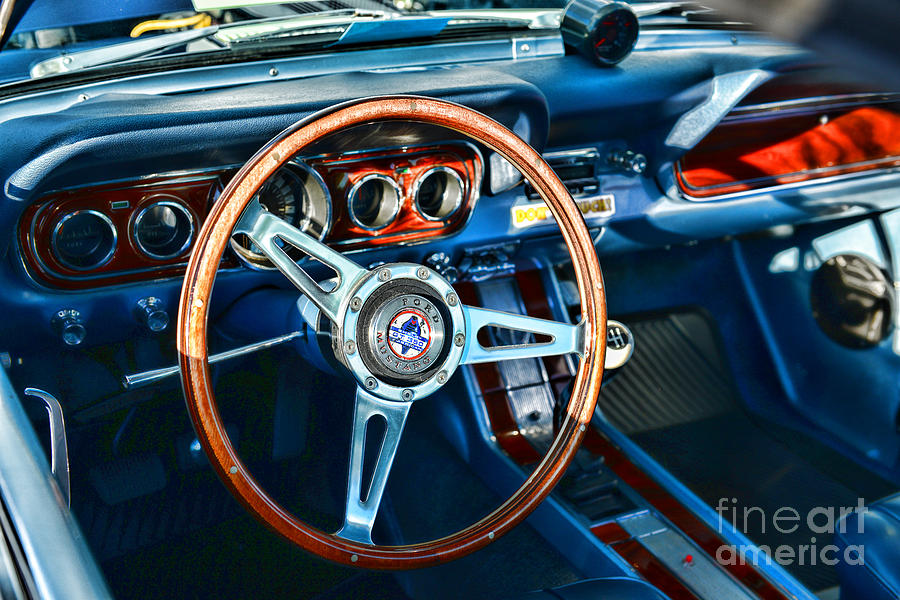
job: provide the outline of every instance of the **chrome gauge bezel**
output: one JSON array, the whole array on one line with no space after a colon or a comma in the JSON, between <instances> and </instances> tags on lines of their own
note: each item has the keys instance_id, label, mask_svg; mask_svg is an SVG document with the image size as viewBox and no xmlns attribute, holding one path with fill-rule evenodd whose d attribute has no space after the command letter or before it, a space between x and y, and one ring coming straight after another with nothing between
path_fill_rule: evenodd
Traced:
<instances>
[{"instance_id":1,"label":"chrome gauge bezel","mask_svg":"<svg viewBox=\"0 0 900 600\"><path fill-rule=\"evenodd\" d=\"M424 220L435 222L443 222L452 218L459 210L463 205L467 194L466 183L456 170L445 166L435 166L421 173L412 186L412 191L411 196L413 200L416 211ZM422 209L420 202L420 197L421 185L427 178L436 173L446 173L458 186L458 192L453 207L445 214L436 216L430 215ZM447 187L443 193L447 194ZM441 205L445 204L443 199Z\"/></svg>"},{"instance_id":2,"label":"chrome gauge bezel","mask_svg":"<svg viewBox=\"0 0 900 600\"><path fill-rule=\"evenodd\" d=\"M59 219L53 229L51 237L51 252L54 258L58 263L66 268L74 271L85 272L97 269L109 263L116 251L118 246L118 232L112 220L106 215L96 210L89 209L71 211ZM60 254L58 247L58 237L62 228L66 222L81 214L89 214L98 217L104 224L108 226L112 236L110 248L102 258L91 265L85 266L73 265Z\"/></svg>"},{"instance_id":3,"label":"chrome gauge bezel","mask_svg":"<svg viewBox=\"0 0 900 600\"><path fill-rule=\"evenodd\" d=\"M151 202L135 214L130 224L130 235L135 248L147 257L156 260L169 260L177 257L184 253L192 244L196 231L196 220L192 212L174 196L158 195L150 198ZM149 210L159 206L164 206L180 212L187 217L190 229L186 240L177 251L167 254L158 254L146 248L139 238L139 229L142 222Z\"/></svg>"},{"instance_id":4,"label":"chrome gauge bezel","mask_svg":"<svg viewBox=\"0 0 900 600\"><path fill-rule=\"evenodd\" d=\"M308 198L319 203L323 214L320 234L312 236L319 241L323 241L331 229L333 212L331 195L326 183L320 174L302 160L292 159L285 164L281 169L290 169L292 175L297 177L303 187ZM273 270L277 268L264 256L239 243L233 236L230 241L230 246L239 259L247 266L253 269L268 270ZM310 234L308 225L311 220L309 216L303 215L295 225L305 233Z\"/></svg>"},{"instance_id":5,"label":"chrome gauge bezel","mask_svg":"<svg viewBox=\"0 0 900 600\"><path fill-rule=\"evenodd\" d=\"M350 189L347 193L346 200L346 204L347 212L353 224L362 229L367 231L374 232L381 231L394 223L398 216L403 202L404 196L403 190L397 182L392 178L386 175L379 173L371 173L359 179ZM353 202L361 187L371 181L380 181L387 185L394 192L394 205L388 215L379 219L379 224L374 226L366 224L360 220L353 209ZM382 207L384 204L384 197L381 201ZM380 206L379 213L380 215L382 210Z\"/></svg>"}]
</instances>

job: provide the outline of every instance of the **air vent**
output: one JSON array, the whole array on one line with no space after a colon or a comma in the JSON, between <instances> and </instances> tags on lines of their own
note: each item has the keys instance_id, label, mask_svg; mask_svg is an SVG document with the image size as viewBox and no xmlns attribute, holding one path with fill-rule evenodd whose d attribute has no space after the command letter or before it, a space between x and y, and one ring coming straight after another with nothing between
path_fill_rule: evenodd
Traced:
<instances>
[{"instance_id":1,"label":"air vent","mask_svg":"<svg viewBox=\"0 0 900 600\"><path fill-rule=\"evenodd\" d=\"M564 184L573 198L596 196L600 190L600 182L597 174L599 155L596 149L591 148L549 153L545 154L544 158ZM525 193L529 200L537 200L541 197L531 185L526 185Z\"/></svg>"}]
</instances>

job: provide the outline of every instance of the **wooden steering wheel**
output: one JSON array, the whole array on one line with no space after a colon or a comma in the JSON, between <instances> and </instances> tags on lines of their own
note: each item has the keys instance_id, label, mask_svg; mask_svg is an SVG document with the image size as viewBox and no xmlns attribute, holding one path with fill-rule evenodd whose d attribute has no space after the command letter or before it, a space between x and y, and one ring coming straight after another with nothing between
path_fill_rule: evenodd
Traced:
<instances>
[{"instance_id":1,"label":"wooden steering wheel","mask_svg":"<svg viewBox=\"0 0 900 600\"><path fill-rule=\"evenodd\" d=\"M202 228L190 258L180 300L177 338L183 387L193 425L207 455L224 484L252 514L276 532L313 554L341 564L378 569L405 569L429 566L463 556L496 540L528 516L551 491L569 466L591 421L602 377L606 344L606 301L599 262L581 213L554 172L536 151L505 127L481 113L453 103L425 97L395 96L365 99L329 108L295 124L266 145L237 173L216 202ZM367 270L265 210L255 197L264 182L294 155L317 140L346 128L379 121L405 121L439 125L464 134L499 153L514 165L545 200L556 219L573 262L581 303L581 322L573 325L462 305L450 284L434 271L418 264L394 263ZM207 323L209 301L217 269L231 235L246 234L276 267L334 324L334 352L358 381L351 445L346 511L343 528L331 535L297 519L274 501L251 476L228 438L214 396L208 364ZM543 460L516 492L493 512L465 529L441 539L404 546L382 546L372 543L371 531L410 406L442 387L461 364L577 353L581 357L569 405L558 434ZM369 488L363 491L362 468L367 422L377 415L385 420L386 430ZM486 348L477 341L478 330L490 325L548 336L551 341ZM336 271L339 281L333 290L325 291L285 252L284 245L293 246Z\"/></svg>"}]
</instances>

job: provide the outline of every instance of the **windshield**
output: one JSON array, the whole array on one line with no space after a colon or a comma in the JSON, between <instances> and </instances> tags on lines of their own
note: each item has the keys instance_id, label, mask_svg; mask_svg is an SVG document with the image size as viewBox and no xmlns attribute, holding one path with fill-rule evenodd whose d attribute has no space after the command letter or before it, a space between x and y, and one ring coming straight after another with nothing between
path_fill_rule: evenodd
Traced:
<instances>
[{"instance_id":1,"label":"windshield","mask_svg":"<svg viewBox=\"0 0 900 600\"><path fill-rule=\"evenodd\" d=\"M243 59L253 59L253 52L245 52L250 47L297 45L323 47L386 43L446 36L504 34L517 29L557 29L560 12L567 0L314 0L277 4L256 0L240 2L229 0L89 0L62 2L55 0L16 0L15 7L24 14L14 21L0 53L0 84L140 60L166 58L175 55L221 52L241 47Z\"/></svg>"}]
</instances>

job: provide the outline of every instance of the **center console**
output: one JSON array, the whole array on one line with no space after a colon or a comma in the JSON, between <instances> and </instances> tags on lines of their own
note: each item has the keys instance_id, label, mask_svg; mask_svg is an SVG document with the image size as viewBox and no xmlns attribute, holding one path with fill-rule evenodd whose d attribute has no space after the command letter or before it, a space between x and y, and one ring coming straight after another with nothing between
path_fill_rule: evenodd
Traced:
<instances>
[{"instance_id":1,"label":"center console","mask_svg":"<svg viewBox=\"0 0 900 600\"><path fill-rule=\"evenodd\" d=\"M588 576L626 575L646 580L673 599L812 598L811 594L778 566L770 564L751 551L745 559L732 561L723 548L756 548L737 531L720 528L715 513L610 424L598 410L579 453L553 495L529 521ZM474 416L481 428L482 439L458 441L484 479L501 487L527 475L535 468L554 439L554 413L565 400L565 392L576 370L575 356L550 357L471 365L466 374ZM573 285L562 271L526 266L505 277L456 285L464 302L545 319L570 320L577 317L577 294L569 293ZM529 340L504 339L512 334L505 329L490 332L500 344L524 343ZM474 446L484 444L492 460L478 460ZM615 345L621 332L610 326L607 343ZM615 371L606 371L605 382L615 376Z\"/></svg>"}]
</instances>

